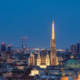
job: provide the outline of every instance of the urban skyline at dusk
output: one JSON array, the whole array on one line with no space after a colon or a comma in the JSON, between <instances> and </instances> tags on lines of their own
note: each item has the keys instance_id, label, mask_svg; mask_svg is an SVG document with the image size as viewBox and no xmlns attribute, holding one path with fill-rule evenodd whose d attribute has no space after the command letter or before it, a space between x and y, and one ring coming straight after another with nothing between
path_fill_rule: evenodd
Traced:
<instances>
[{"instance_id":1,"label":"urban skyline at dusk","mask_svg":"<svg viewBox=\"0 0 80 80\"><path fill-rule=\"evenodd\" d=\"M1 0L0 3L0 80L80 80L80 35L80 1L78 0Z\"/></svg>"},{"instance_id":2,"label":"urban skyline at dusk","mask_svg":"<svg viewBox=\"0 0 80 80\"><path fill-rule=\"evenodd\" d=\"M34 0L36 1L30 0L32 1L28 1L22 0L24 1L16 0L13 1L9 0L3 0L5 1L0 1L0 39L0 44L4 42L7 45L13 44L13 47L21 47L21 39L23 36L24 40L26 36L27 38L27 46L30 47L46 48L50 48L50 44L52 28L52 22L54 18L55 34L56 44L56 48L64 48L62 49L70 48L71 43L72 44L75 44L80 42L80 23L80 4L79 6L80 1L73 0L75 1L70 0L64 1L65 0L59 1L60 0L55 1L51 0L52 1L46 0L48 1L40 1ZM25 39L24 41L24 47L25 45Z\"/></svg>"}]
</instances>

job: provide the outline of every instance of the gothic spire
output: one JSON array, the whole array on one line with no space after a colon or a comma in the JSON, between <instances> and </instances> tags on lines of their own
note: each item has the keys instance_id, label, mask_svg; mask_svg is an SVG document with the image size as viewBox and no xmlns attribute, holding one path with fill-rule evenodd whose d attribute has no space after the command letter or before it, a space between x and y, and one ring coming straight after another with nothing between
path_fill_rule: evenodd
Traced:
<instances>
[{"instance_id":1,"label":"gothic spire","mask_svg":"<svg viewBox=\"0 0 80 80\"><path fill-rule=\"evenodd\" d=\"M55 39L55 35L54 28L54 21L53 19L52 26L52 39Z\"/></svg>"}]
</instances>

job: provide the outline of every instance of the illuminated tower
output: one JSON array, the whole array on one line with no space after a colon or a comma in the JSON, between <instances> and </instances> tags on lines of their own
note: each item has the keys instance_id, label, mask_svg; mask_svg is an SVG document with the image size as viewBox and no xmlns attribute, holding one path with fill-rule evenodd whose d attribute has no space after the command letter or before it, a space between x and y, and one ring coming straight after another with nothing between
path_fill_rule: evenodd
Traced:
<instances>
[{"instance_id":1,"label":"illuminated tower","mask_svg":"<svg viewBox=\"0 0 80 80\"><path fill-rule=\"evenodd\" d=\"M54 22L53 20L52 27L52 37L51 41L50 50L51 51L50 54L50 64L51 66L56 65L57 65L57 61L56 50L56 46L55 35L54 26Z\"/></svg>"}]
</instances>

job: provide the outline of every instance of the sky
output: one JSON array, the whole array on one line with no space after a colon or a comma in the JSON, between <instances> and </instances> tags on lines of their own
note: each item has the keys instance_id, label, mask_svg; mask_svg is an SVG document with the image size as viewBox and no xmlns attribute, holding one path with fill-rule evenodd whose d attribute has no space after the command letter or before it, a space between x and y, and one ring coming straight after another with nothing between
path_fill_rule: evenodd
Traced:
<instances>
[{"instance_id":1,"label":"sky","mask_svg":"<svg viewBox=\"0 0 80 80\"><path fill-rule=\"evenodd\" d=\"M6 42L6 46L12 44L13 44L13 47L21 47L21 37L27 37L27 47L44 48L50 48L50 43L52 30L52 22L54 18L55 31L56 47L57 49L60 48L64 49L69 48L71 44L76 44L76 42L80 43L80 0L0 0L0 44L4 42L5 44Z\"/></svg>"}]
</instances>

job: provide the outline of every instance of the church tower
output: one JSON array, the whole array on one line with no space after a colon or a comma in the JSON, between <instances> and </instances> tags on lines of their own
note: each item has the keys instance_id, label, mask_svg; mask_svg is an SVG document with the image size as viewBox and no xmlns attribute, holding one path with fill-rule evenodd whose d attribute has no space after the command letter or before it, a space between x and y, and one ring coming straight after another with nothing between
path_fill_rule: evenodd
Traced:
<instances>
[{"instance_id":1,"label":"church tower","mask_svg":"<svg viewBox=\"0 0 80 80\"><path fill-rule=\"evenodd\" d=\"M52 23L52 36L50 48L50 65L52 66L57 64L57 60L56 51L56 44L55 37L54 24L54 20Z\"/></svg>"}]
</instances>

